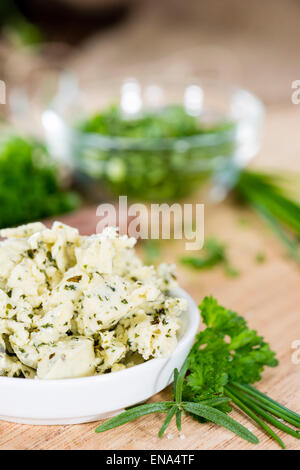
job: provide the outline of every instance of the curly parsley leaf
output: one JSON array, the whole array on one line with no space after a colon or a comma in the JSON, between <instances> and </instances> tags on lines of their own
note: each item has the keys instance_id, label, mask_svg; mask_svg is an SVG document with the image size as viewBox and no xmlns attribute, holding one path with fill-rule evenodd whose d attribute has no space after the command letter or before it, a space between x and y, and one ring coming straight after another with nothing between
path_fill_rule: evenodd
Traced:
<instances>
[{"instance_id":1,"label":"curly parsley leaf","mask_svg":"<svg viewBox=\"0 0 300 470\"><path fill-rule=\"evenodd\" d=\"M293 429L282 422L283 421L300 428L300 416L284 407L249 385L260 380L265 366L273 367L277 365L275 354L261 336L254 330L249 329L246 321L236 313L218 304L217 300L212 297L206 297L199 306L203 322L206 326L205 330L199 333L189 356L189 366L184 384L183 395L184 399L196 404L201 404L206 397L227 396L237 406L253 420L283 448L286 447L277 434L266 424L269 422L282 431L300 439L299 431ZM202 413L191 413L193 407L187 406L185 410L190 412L191 416L201 422L212 419ZM232 411L228 403L222 403L220 407L214 406L225 414Z\"/></svg>"},{"instance_id":2,"label":"curly parsley leaf","mask_svg":"<svg viewBox=\"0 0 300 470\"><path fill-rule=\"evenodd\" d=\"M222 394L224 385L228 382L228 376L226 369L228 358L228 346L211 331L207 330L199 334L196 341L190 353L190 360L189 373L184 388L183 394L184 400L198 399L204 399L216 395Z\"/></svg>"},{"instance_id":3,"label":"curly parsley leaf","mask_svg":"<svg viewBox=\"0 0 300 470\"><path fill-rule=\"evenodd\" d=\"M217 300L212 297L206 297L199 306L202 319L207 328L198 334L196 341L190 353L190 363L187 380L185 387L185 394L191 398L191 391L197 399L213 394L222 394L227 383L231 381L236 381L242 383L255 383L261 379L261 374L265 366L273 367L277 365L275 354L267 343L253 330L249 329L245 320L235 312L225 308L218 304Z\"/></svg>"}]
</instances>

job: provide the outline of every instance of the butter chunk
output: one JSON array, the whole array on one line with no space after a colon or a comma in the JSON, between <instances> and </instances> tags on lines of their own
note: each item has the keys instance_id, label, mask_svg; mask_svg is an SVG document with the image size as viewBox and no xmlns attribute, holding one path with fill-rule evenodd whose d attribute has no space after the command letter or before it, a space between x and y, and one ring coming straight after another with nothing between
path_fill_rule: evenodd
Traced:
<instances>
[{"instance_id":1,"label":"butter chunk","mask_svg":"<svg viewBox=\"0 0 300 470\"><path fill-rule=\"evenodd\" d=\"M72 336L74 337L65 338L52 345L44 346L41 350L40 358L38 363L37 372L37 377L40 379L59 379L90 376L94 374L95 370L95 358L93 345L93 341L88 338Z\"/></svg>"}]
</instances>

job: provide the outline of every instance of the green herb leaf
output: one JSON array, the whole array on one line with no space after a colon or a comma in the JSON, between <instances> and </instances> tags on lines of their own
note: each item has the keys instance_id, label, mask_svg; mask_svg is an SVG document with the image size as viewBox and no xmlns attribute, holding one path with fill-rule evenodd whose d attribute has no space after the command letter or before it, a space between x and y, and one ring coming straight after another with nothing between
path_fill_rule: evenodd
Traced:
<instances>
[{"instance_id":1,"label":"green herb leaf","mask_svg":"<svg viewBox=\"0 0 300 470\"><path fill-rule=\"evenodd\" d=\"M300 415L286 408L282 405L276 402L260 392L253 387L246 385L242 385L232 381L232 385L237 389L243 392L248 396L253 397L259 406L267 411L297 427L300 428Z\"/></svg>"},{"instance_id":2,"label":"green herb leaf","mask_svg":"<svg viewBox=\"0 0 300 470\"><path fill-rule=\"evenodd\" d=\"M179 373L177 368L175 368L174 371L174 377L173 390L173 394L175 400L176 394L176 390L177 384Z\"/></svg>"},{"instance_id":3,"label":"green herb leaf","mask_svg":"<svg viewBox=\"0 0 300 470\"><path fill-rule=\"evenodd\" d=\"M163 424L159 431L158 435L161 439L162 438L167 428L176 412L178 408L177 405L174 405L169 411Z\"/></svg>"},{"instance_id":4,"label":"green herb leaf","mask_svg":"<svg viewBox=\"0 0 300 470\"><path fill-rule=\"evenodd\" d=\"M250 417L268 434L279 443L280 446L284 449L285 449L285 445L283 442L275 432L259 417L247 406L240 400L238 396L236 396L234 392L230 386L226 386L226 393L239 408L243 411Z\"/></svg>"},{"instance_id":5,"label":"green herb leaf","mask_svg":"<svg viewBox=\"0 0 300 470\"><path fill-rule=\"evenodd\" d=\"M227 415L231 410L230 401L235 404L252 419L271 437L276 440L281 447L285 448L284 444L277 434L267 425L265 421L269 422L281 430L299 439L300 433L278 420L275 416L295 426L300 428L300 415L286 408L257 390L248 384L258 381L265 366L273 367L278 364L274 353L266 342L259 336L255 330L250 330L244 318L232 311L223 307L212 297L205 297L200 306L201 316L206 328L197 335L196 341L184 363L180 371L174 369L174 383L173 387L174 401L142 405L130 409L118 416L99 426L96 431L103 432L147 414L157 412L165 412L167 415L159 432L161 438L175 414L177 429L181 431L181 419L183 410L199 422L211 421L224 427L252 443L258 443L256 436L239 423Z\"/></svg>"},{"instance_id":6,"label":"green herb leaf","mask_svg":"<svg viewBox=\"0 0 300 470\"><path fill-rule=\"evenodd\" d=\"M230 403L230 399L227 397L217 397L215 398L208 399L204 400L202 400L198 403L205 405L213 407L217 407L220 405L228 404Z\"/></svg>"},{"instance_id":7,"label":"green herb leaf","mask_svg":"<svg viewBox=\"0 0 300 470\"><path fill-rule=\"evenodd\" d=\"M176 384L176 392L175 399L177 404L180 404L182 400L183 384L184 379L189 365L189 357L187 357L179 373Z\"/></svg>"},{"instance_id":8,"label":"green herb leaf","mask_svg":"<svg viewBox=\"0 0 300 470\"><path fill-rule=\"evenodd\" d=\"M109 146L106 150L99 149L92 152L83 152L79 155L80 161L80 167L85 169L90 176L101 179L115 195L124 194L136 199L160 201L167 200L171 201L184 197L188 194L211 175L211 170L203 171L202 162L206 165L207 161L220 155L224 158L230 159L234 153L236 124L222 119L212 122L201 122L199 118L187 114L183 105L170 105L153 112L145 111L135 119L126 119L118 106L111 106L96 114L78 126L83 133L94 133L112 137L125 137L134 144L126 148L117 150ZM196 146L192 137L200 134L209 140L217 138L220 143L216 145ZM184 151L178 151L176 144L178 138L182 141L193 141L193 145L188 145ZM201 168L199 172L199 162Z\"/></svg>"},{"instance_id":9,"label":"green herb leaf","mask_svg":"<svg viewBox=\"0 0 300 470\"><path fill-rule=\"evenodd\" d=\"M255 399L248 397L243 393L239 393L238 395L241 400L244 403L250 408L265 419L265 420L269 422L279 429L299 439L300 439L300 437L299 433L278 420L262 408L259 404ZM232 392L232 387L231 390Z\"/></svg>"},{"instance_id":10,"label":"green herb leaf","mask_svg":"<svg viewBox=\"0 0 300 470\"><path fill-rule=\"evenodd\" d=\"M245 383L253 383L260 380L262 372L265 366L273 367L277 365L274 352L270 348L268 344L264 342L263 338L257 335L256 331L249 329L245 320L234 312L221 306L213 297L205 297L201 304L200 308L202 319L207 328L199 333L189 355L190 362L187 379L184 384L183 395L186 401L196 401L218 395L223 394L225 385L230 381Z\"/></svg>"},{"instance_id":11,"label":"green herb leaf","mask_svg":"<svg viewBox=\"0 0 300 470\"><path fill-rule=\"evenodd\" d=\"M145 264L150 265L155 265L158 261L162 254L162 251L161 244L160 240L150 239L144 241L142 246L145 254Z\"/></svg>"},{"instance_id":12,"label":"green herb leaf","mask_svg":"<svg viewBox=\"0 0 300 470\"><path fill-rule=\"evenodd\" d=\"M182 415L182 411L181 409L177 409L176 414L176 424L178 431L181 431L181 423Z\"/></svg>"},{"instance_id":13,"label":"green herb leaf","mask_svg":"<svg viewBox=\"0 0 300 470\"><path fill-rule=\"evenodd\" d=\"M266 261L266 257L265 253L261 252L257 252L256 256L255 257L256 262L260 264L264 263Z\"/></svg>"},{"instance_id":14,"label":"green herb leaf","mask_svg":"<svg viewBox=\"0 0 300 470\"><path fill-rule=\"evenodd\" d=\"M282 176L244 170L240 174L234 189L235 194L249 205L253 207L267 223L285 246L295 260L300 264L300 257L298 245L286 232L286 228L293 234L295 238L299 238L300 234L300 204L291 196L292 190L295 184L290 176L286 182Z\"/></svg>"},{"instance_id":15,"label":"green herb leaf","mask_svg":"<svg viewBox=\"0 0 300 470\"><path fill-rule=\"evenodd\" d=\"M37 141L12 135L0 138L0 228L17 225L52 216L61 214L72 210L79 206L79 198L74 194L64 190L59 179L59 172L57 167L48 154L45 147Z\"/></svg>"},{"instance_id":16,"label":"green herb leaf","mask_svg":"<svg viewBox=\"0 0 300 470\"><path fill-rule=\"evenodd\" d=\"M203 253L202 257L181 257L180 260L181 264L183 264L199 270L212 268L218 265L223 265L226 274L232 277L238 276L239 272L234 268L233 268L229 262L226 250L226 246L214 238L209 238L204 246Z\"/></svg>"},{"instance_id":17,"label":"green herb leaf","mask_svg":"<svg viewBox=\"0 0 300 470\"><path fill-rule=\"evenodd\" d=\"M183 405L184 410L190 413L204 418L210 421L220 425L224 427L237 435L242 438L256 445L259 442L256 436L243 426L239 423L228 416L224 413L214 408L198 403L189 403L183 402L182 407Z\"/></svg>"},{"instance_id":18,"label":"green herb leaf","mask_svg":"<svg viewBox=\"0 0 300 470\"><path fill-rule=\"evenodd\" d=\"M297 413L289 409L284 406L250 385L249 384L245 385L238 384L234 382L233 383L234 386L238 386L245 390L248 394L252 394L252 392L257 399L259 397L262 401L272 405L278 408L291 417L295 419L300 422L300 414Z\"/></svg>"},{"instance_id":19,"label":"green herb leaf","mask_svg":"<svg viewBox=\"0 0 300 470\"><path fill-rule=\"evenodd\" d=\"M159 403L154 403L142 405L132 408L124 412L119 415L114 417L97 427L94 431L98 433L106 431L122 425L126 423L134 420L142 416L153 413L161 413L168 412L175 402L157 402Z\"/></svg>"}]
</instances>

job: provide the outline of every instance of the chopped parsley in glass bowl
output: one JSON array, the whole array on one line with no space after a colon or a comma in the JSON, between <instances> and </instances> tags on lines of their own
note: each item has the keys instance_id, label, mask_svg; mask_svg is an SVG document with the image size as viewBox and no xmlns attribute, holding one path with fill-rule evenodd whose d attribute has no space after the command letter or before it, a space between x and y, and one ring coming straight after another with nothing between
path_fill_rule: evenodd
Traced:
<instances>
[{"instance_id":1,"label":"chopped parsley in glass bowl","mask_svg":"<svg viewBox=\"0 0 300 470\"><path fill-rule=\"evenodd\" d=\"M142 79L113 80L107 84L99 82L82 87L85 92L84 109L72 113L69 108L74 107L74 94L70 106L66 105L70 84L65 83L65 92L61 89L52 106L44 114L43 119L47 140L52 152L69 163L75 172L83 177L86 184L95 182L111 196L126 195L134 200L159 201L180 199L187 196L206 181L213 181L214 185L225 190L233 185L238 171L259 151L261 126L263 118L263 107L259 100L249 92L238 87L211 80L180 80L174 77L168 80ZM59 139L64 144L59 147L55 143Z\"/></svg>"}]
</instances>

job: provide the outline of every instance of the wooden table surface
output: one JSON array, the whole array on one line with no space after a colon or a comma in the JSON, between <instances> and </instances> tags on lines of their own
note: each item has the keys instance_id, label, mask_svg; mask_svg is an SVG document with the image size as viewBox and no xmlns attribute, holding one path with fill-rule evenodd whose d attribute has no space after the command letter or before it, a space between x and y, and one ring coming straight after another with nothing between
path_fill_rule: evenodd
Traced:
<instances>
[{"instance_id":1,"label":"wooden table surface","mask_svg":"<svg viewBox=\"0 0 300 470\"><path fill-rule=\"evenodd\" d=\"M292 362L292 342L300 339L300 267L285 255L284 250L274 237L250 211L236 207L228 201L222 205L206 207L205 214L205 227L206 235L213 234L228 243L231 262L242 272L236 279L230 279L225 276L221 268L201 273L178 267L179 282L199 303L204 295L213 294L221 303L245 316L251 326L261 332L277 352L280 363L277 368L265 370L259 389L294 410L300 413L300 355L298 354L299 364ZM0 422L0 449L218 449L278 449L277 445L272 441L241 413L234 411L231 415L255 432L261 442L256 447L236 437L228 431L211 424L200 424L187 417L183 418L183 429L181 439L173 422L168 431L169 435L160 440L157 436L157 432L162 422L162 417L158 415L147 416L114 430L98 435L94 433L95 423L67 426L30 426ZM291 105L285 109L269 109L264 146L261 154L257 159L257 164L278 166L300 169L300 147L298 127L300 108ZM184 252L182 242L164 242L163 259L167 261L176 261L179 254ZM87 230L87 222L93 230L94 212L85 211L84 216L74 218L69 216L65 219ZM299 441L289 436L283 438L289 449L300 449ZM164 400L170 398L170 390L166 389L152 400ZM255 260L257 252L265 252L267 261L260 264Z\"/></svg>"}]
</instances>

